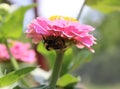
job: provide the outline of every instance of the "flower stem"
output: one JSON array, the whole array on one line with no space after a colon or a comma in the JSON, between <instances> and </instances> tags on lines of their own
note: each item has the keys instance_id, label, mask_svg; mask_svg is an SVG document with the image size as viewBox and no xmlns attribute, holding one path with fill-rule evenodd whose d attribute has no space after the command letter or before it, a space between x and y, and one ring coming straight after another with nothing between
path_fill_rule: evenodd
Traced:
<instances>
[{"instance_id":1,"label":"flower stem","mask_svg":"<svg viewBox=\"0 0 120 89\"><path fill-rule=\"evenodd\" d=\"M56 58L53 70L50 83L49 86L49 88L47 89L55 89L56 83L60 73L62 65L63 58L65 50L59 50L61 51L56 51Z\"/></svg>"},{"instance_id":2,"label":"flower stem","mask_svg":"<svg viewBox=\"0 0 120 89\"><path fill-rule=\"evenodd\" d=\"M9 54L10 56L10 60L14 68L14 70L18 70L19 69L19 65L15 58L13 57L9 48L9 46L6 40L5 43ZM24 85L25 86L28 88L30 87L23 78L22 80L21 78L21 81Z\"/></svg>"},{"instance_id":3,"label":"flower stem","mask_svg":"<svg viewBox=\"0 0 120 89\"><path fill-rule=\"evenodd\" d=\"M19 68L19 66L17 62L12 55L8 45L7 40L5 43L9 54L10 56L10 60L14 68L14 70L18 70Z\"/></svg>"},{"instance_id":4,"label":"flower stem","mask_svg":"<svg viewBox=\"0 0 120 89\"><path fill-rule=\"evenodd\" d=\"M84 0L84 1L81 7L77 16L77 20L79 20L83 11L86 1L87 0Z\"/></svg>"}]
</instances>

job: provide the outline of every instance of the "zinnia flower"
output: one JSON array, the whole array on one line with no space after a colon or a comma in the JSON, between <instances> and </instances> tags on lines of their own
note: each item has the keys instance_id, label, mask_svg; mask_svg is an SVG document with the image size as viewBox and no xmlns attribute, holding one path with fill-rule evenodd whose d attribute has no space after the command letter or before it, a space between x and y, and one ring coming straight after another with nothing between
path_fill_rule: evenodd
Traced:
<instances>
[{"instance_id":1,"label":"zinnia flower","mask_svg":"<svg viewBox=\"0 0 120 89\"><path fill-rule=\"evenodd\" d=\"M14 58L20 61L31 63L35 61L35 54L34 50L30 49L31 47L29 43L24 43L17 41L13 41L12 43L12 47L10 49L12 54Z\"/></svg>"},{"instance_id":2,"label":"zinnia flower","mask_svg":"<svg viewBox=\"0 0 120 89\"><path fill-rule=\"evenodd\" d=\"M0 61L5 60L6 60L10 57L9 56L6 46L4 44L0 44Z\"/></svg>"},{"instance_id":3,"label":"zinnia flower","mask_svg":"<svg viewBox=\"0 0 120 89\"><path fill-rule=\"evenodd\" d=\"M9 40L9 44L11 45L10 50L12 55L16 60L29 63L35 62L35 51L31 49L31 47L29 43L21 43L23 42ZM0 44L0 61L10 60L10 56L6 47L4 44Z\"/></svg>"},{"instance_id":4,"label":"zinnia flower","mask_svg":"<svg viewBox=\"0 0 120 89\"><path fill-rule=\"evenodd\" d=\"M26 32L27 33L27 37L31 37L33 40L33 42L37 43L43 40L45 46L47 50L55 49L54 50L64 49L72 45L76 45L77 47L81 49L85 47L89 49L92 53L93 52L95 51L90 47L94 45L92 44L96 44L95 40L96 40L94 36L89 34L89 32L93 31L95 29L92 26L81 24L75 19L74 18L58 16L53 16L48 19L41 17L37 17L37 18L33 20L31 24L29 24L28 29Z\"/></svg>"}]
</instances>

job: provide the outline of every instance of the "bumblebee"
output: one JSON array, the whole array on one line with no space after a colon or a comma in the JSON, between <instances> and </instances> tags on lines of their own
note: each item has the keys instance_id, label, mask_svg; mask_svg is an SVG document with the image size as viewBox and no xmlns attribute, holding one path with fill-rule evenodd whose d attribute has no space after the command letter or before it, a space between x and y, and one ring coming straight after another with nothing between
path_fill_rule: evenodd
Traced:
<instances>
[{"instance_id":1,"label":"bumblebee","mask_svg":"<svg viewBox=\"0 0 120 89\"><path fill-rule=\"evenodd\" d=\"M65 39L59 36L50 36L48 37L43 37L43 42L47 50L52 50L55 49L53 50L65 49L66 48Z\"/></svg>"}]
</instances>

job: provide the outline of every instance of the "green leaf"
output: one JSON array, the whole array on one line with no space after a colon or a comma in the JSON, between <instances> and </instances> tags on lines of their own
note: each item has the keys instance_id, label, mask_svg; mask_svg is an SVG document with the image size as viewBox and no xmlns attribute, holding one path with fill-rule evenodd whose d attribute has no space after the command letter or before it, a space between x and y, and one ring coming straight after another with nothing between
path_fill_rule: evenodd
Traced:
<instances>
[{"instance_id":1,"label":"green leaf","mask_svg":"<svg viewBox=\"0 0 120 89\"><path fill-rule=\"evenodd\" d=\"M0 38L4 38L2 37L9 38L17 38L21 36L22 32L23 23L24 17L25 12L29 9L35 6L36 5L31 5L27 6L23 6L19 8L15 11L7 16L5 21L0 27Z\"/></svg>"},{"instance_id":2,"label":"green leaf","mask_svg":"<svg viewBox=\"0 0 120 89\"><path fill-rule=\"evenodd\" d=\"M46 85L42 85L40 86L29 88L23 88L19 86L17 86L14 88L12 89L46 89L48 87Z\"/></svg>"},{"instance_id":3,"label":"green leaf","mask_svg":"<svg viewBox=\"0 0 120 89\"><path fill-rule=\"evenodd\" d=\"M42 53L48 60L50 64L51 69L53 67L56 56L56 54L54 50L52 51L50 51L46 50L46 49L42 42L41 41L37 47L38 52ZM64 55L64 58L62 68L61 75L62 75L68 72L69 70L68 69L70 68L68 68L71 63L72 59L72 55L73 57L72 52L72 48L71 48L67 49L67 50Z\"/></svg>"},{"instance_id":4,"label":"green leaf","mask_svg":"<svg viewBox=\"0 0 120 89\"><path fill-rule=\"evenodd\" d=\"M57 86L64 87L69 85L70 84L76 83L80 80L79 79L74 77L70 74L66 74L62 76L57 82Z\"/></svg>"},{"instance_id":5,"label":"green leaf","mask_svg":"<svg viewBox=\"0 0 120 89\"><path fill-rule=\"evenodd\" d=\"M12 89L24 89L18 86L17 86Z\"/></svg>"},{"instance_id":6,"label":"green leaf","mask_svg":"<svg viewBox=\"0 0 120 89\"><path fill-rule=\"evenodd\" d=\"M42 42L41 41L37 47L37 51L43 54L48 60L50 64L51 69L53 67L56 55L55 51L53 50L54 51L50 51L46 50L46 49Z\"/></svg>"},{"instance_id":7,"label":"green leaf","mask_svg":"<svg viewBox=\"0 0 120 89\"><path fill-rule=\"evenodd\" d=\"M82 50L83 51L73 52L75 53L73 57L73 61L72 59L71 64L69 67L69 70L72 71L79 67L80 65L88 61L90 61L91 57L92 57L92 53L88 51Z\"/></svg>"},{"instance_id":8,"label":"green leaf","mask_svg":"<svg viewBox=\"0 0 120 89\"><path fill-rule=\"evenodd\" d=\"M120 11L120 1L118 0L86 0L86 4L90 6L95 9L96 9L104 13L109 13L115 11Z\"/></svg>"},{"instance_id":9,"label":"green leaf","mask_svg":"<svg viewBox=\"0 0 120 89\"><path fill-rule=\"evenodd\" d=\"M67 49L64 55L64 58L62 67L61 71L61 75L63 75L69 71L69 67L73 59L73 52L72 48L68 48L70 49Z\"/></svg>"},{"instance_id":10,"label":"green leaf","mask_svg":"<svg viewBox=\"0 0 120 89\"><path fill-rule=\"evenodd\" d=\"M0 87L2 87L7 86L16 82L22 78L27 74L36 68L37 67L28 67L26 68L20 69L9 73L3 77L0 78Z\"/></svg>"}]
</instances>

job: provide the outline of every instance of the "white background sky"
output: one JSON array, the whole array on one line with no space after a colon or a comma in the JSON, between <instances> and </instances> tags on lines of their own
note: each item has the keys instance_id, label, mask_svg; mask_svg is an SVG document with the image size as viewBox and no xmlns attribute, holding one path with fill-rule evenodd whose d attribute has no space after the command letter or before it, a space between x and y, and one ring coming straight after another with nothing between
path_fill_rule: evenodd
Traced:
<instances>
[{"instance_id":1,"label":"white background sky","mask_svg":"<svg viewBox=\"0 0 120 89\"><path fill-rule=\"evenodd\" d=\"M77 17L77 15L82 5L84 0L41 0L40 4L39 5L39 10L41 11L41 15L45 17L48 17L54 15L60 15L73 17Z\"/></svg>"},{"instance_id":2,"label":"white background sky","mask_svg":"<svg viewBox=\"0 0 120 89\"><path fill-rule=\"evenodd\" d=\"M44 17L49 17L53 15L58 15L67 16L74 17L76 18L82 5L84 1L85 0L38 0L38 9L39 15L40 15ZM25 19L24 26L25 28L27 24L34 18L33 11L28 11L26 14ZM28 5L32 3L32 0L10 0L12 1L16 4L18 5L16 6L27 5Z\"/></svg>"},{"instance_id":3,"label":"white background sky","mask_svg":"<svg viewBox=\"0 0 120 89\"><path fill-rule=\"evenodd\" d=\"M76 17L84 1L85 0L38 0L38 4L39 10L37 10L41 13L39 14L45 17L48 17L52 15L62 15L67 16ZM10 0L14 2L15 2L18 6L31 4L32 2L32 0Z\"/></svg>"},{"instance_id":4,"label":"white background sky","mask_svg":"<svg viewBox=\"0 0 120 89\"><path fill-rule=\"evenodd\" d=\"M76 18L84 1L85 0L38 0L38 9L39 15L45 17L49 17L53 15L57 15L68 16ZM25 16L24 27L25 29L26 27L31 21L34 17L33 12L32 10L31 10L27 12ZM32 4L32 1L34 0L11 0L9 1L13 1L17 6L26 5ZM85 7L83 13L82 11L82 16L80 17L82 17L88 14L91 9L87 7ZM98 19L96 15L95 14L97 14L93 11L94 14L92 14L94 16L91 16L95 18L92 18L96 20ZM81 23L82 22L81 20L83 19L80 19Z\"/></svg>"}]
</instances>

